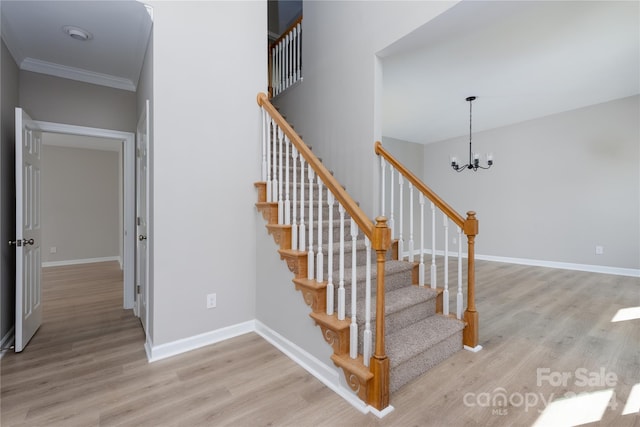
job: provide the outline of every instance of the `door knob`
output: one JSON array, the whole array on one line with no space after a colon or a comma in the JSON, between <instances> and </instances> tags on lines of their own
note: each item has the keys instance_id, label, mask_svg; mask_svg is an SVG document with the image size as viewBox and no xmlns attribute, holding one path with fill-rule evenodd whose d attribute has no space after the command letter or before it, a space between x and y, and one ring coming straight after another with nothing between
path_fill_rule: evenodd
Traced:
<instances>
[{"instance_id":1,"label":"door knob","mask_svg":"<svg viewBox=\"0 0 640 427\"><path fill-rule=\"evenodd\" d=\"M145 235L139 235L138 237L139 241L142 241L147 239L147 236Z\"/></svg>"},{"instance_id":2,"label":"door knob","mask_svg":"<svg viewBox=\"0 0 640 427\"><path fill-rule=\"evenodd\" d=\"M14 245L18 247L30 245L33 245L35 242L33 238L29 239L20 239L7 241L9 245Z\"/></svg>"}]
</instances>

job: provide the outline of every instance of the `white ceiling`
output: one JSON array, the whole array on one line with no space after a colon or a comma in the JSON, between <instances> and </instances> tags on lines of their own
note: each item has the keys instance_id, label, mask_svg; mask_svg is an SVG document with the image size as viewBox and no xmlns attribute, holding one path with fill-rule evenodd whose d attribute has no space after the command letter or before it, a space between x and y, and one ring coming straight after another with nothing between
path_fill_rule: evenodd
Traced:
<instances>
[{"instance_id":1,"label":"white ceiling","mask_svg":"<svg viewBox=\"0 0 640 427\"><path fill-rule=\"evenodd\" d=\"M473 103L473 132L485 130L640 93L640 1L463 1L379 54L383 63L383 136L424 144L469 134L469 104L464 99L469 96L478 96Z\"/></svg>"},{"instance_id":2,"label":"white ceiling","mask_svg":"<svg viewBox=\"0 0 640 427\"><path fill-rule=\"evenodd\" d=\"M152 25L150 14L143 4L133 0L37 1L13 1L1 0L1 26L2 36L20 68L25 70L43 73L132 91L136 89ZM93 39L83 42L71 38L61 29L68 25L82 28L93 34Z\"/></svg>"},{"instance_id":3,"label":"white ceiling","mask_svg":"<svg viewBox=\"0 0 640 427\"><path fill-rule=\"evenodd\" d=\"M640 93L640 1L486 1L464 0L380 53L383 63L383 135L412 142L427 143L468 134L468 96L475 95L473 127L475 132ZM133 0L37 1L15 1L1 0L1 34L22 69L130 90L136 88L152 24L149 14L142 3ZM92 32L95 38L86 42L75 41L62 31L65 24L80 27Z\"/></svg>"}]
</instances>

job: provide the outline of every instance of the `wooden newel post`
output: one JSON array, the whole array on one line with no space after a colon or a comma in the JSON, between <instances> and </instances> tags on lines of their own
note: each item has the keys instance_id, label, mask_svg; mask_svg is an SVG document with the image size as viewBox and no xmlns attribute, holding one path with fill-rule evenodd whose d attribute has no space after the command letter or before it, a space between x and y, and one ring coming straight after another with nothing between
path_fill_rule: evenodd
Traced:
<instances>
[{"instance_id":1,"label":"wooden newel post","mask_svg":"<svg viewBox=\"0 0 640 427\"><path fill-rule=\"evenodd\" d=\"M479 226L475 211L468 211L464 226L464 232L467 236L468 242L468 295L467 308L464 314L464 319L467 325L463 333L463 344L474 349L478 344L479 318L475 306L475 237L478 233Z\"/></svg>"},{"instance_id":2,"label":"wooden newel post","mask_svg":"<svg viewBox=\"0 0 640 427\"><path fill-rule=\"evenodd\" d=\"M372 246L377 254L377 275L376 298L376 327L375 348L374 353L370 360L370 371L374 376L369 390L368 403L377 409L381 410L389 406L389 360L386 355L385 347L385 266L386 254L391 245L391 232L387 225L387 219L381 216L376 218L376 224L373 231Z\"/></svg>"}]
</instances>

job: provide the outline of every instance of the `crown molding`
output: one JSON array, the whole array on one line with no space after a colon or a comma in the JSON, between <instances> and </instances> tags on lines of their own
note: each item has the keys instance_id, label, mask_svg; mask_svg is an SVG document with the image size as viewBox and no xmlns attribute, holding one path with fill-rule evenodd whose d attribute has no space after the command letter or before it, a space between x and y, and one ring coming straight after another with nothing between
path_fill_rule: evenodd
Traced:
<instances>
[{"instance_id":1,"label":"crown molding","mask_svg":"<svg viewBox=\"0 0 640 427\"><path fill-rule=\"evenodd\" d=\"M114 76L62 65L26 57L20 64L20 69L24 70L88 83L124 90L135 92L137 87L131 80Z\"/></svg>"}]
</instances>

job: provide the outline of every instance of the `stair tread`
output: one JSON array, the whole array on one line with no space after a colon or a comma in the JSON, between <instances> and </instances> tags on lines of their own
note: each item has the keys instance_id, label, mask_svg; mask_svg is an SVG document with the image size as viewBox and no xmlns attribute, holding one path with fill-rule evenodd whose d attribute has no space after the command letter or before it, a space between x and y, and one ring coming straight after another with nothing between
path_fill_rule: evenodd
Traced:
<instances>
[{"instance_id":1,"label":"stair tread","mask_svg":"<svg viewBox=\"0 0 640 427\"><path fill-rule=\"evenodd\" d=\"M332 354L331 358L337 366L342 367L349 367L349 371L356 375L360 378L367 380L371 379L373 375L368 367L365 366L362 359L362 355L359 355L357 359L353 359L347 354L340 355L336 354Z\"/></svg>"},{"instance_id":2,"label":"stair tread","mask_svg":"<svg viewBox=\"0 0 640 427\"><path fill-rule=\"evenodd\" d=\"M419 304L425 303L436 298L438 293L430 288L410 285L405 287L385 292L385 317L409 307ZM357 312L360 316L358 323L364 323L364 319L361 313L365 312L365 295L362 295L357 298ZM376 300L372 297L371 306L371 320L376 319ZM351 305L347 303L346 314L349 318L351 315Z\"/></svg>"},{"instance_id":3,"label":"stair tread","mask_svg":"<svg viewBox=\"0 0 640 427\"><path fill-rule=\"evenodd\" d=\"M453 318L441 315L433 315L426 319L417 322L388 335L385 342L388 356L390 360L391 367L397 366L417 355L424 352L433 347L445 339L460 331L464 328L464 322Z\"/></svg>"},{"instance_id":4,"label":"stair tread","mask_svg":"<svg viewBox=\"0 0 640 427\"><path fill-rule=\"evenodd\" d=\"M323 312L312 312L308 315L312 318L318 323L320 323L331 328L333 331L344 330L348 329L350 325L350 320L346 318L343 320L339 320L336 315L329 315Z\"/></svg>"}]
</instances>

